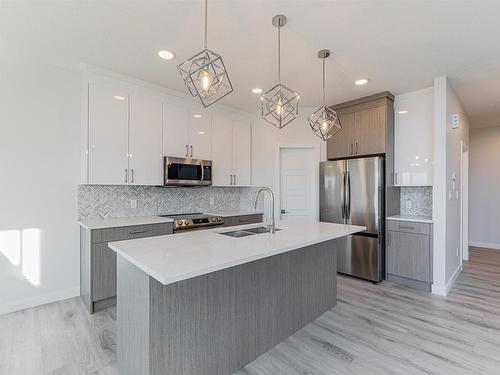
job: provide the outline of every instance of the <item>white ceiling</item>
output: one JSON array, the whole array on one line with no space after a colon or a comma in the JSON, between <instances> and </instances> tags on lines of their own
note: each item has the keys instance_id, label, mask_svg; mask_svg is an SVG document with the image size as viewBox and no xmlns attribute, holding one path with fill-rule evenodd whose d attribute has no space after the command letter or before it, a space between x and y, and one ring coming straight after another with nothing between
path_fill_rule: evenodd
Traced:
<instances>
[{"instance_id":1,"label":"white ceiling","mask_svg":"<svg viewBox=\"0 0 500 375\"><path fill-rule=\"evenodd\" d=\"M224 104L250 112L258 111L259 99L249 91L255 87L269 88L277 82L276 55L276 30L271 24L272 15L283 13L289 18L282 34L282 82L300 93L303 106L321 105L321 65L316 56L318 49L329 48L334 53L327 63L327 102L332 104L385 90L397 94L431 86L434 78L446 74L469 115L474 126L500 125L497 119L500 115L500 50L498 43L500 32L500 1L462 0L442 1L437 0L389 1L305 1L209 0L209 48L222 55L234 86L234 92L222 100ZM153 1L0 1L0 49L24 56L35 56L41 59L72 65L84 62L165 86L172 89L185 90L175 65L202 49L203 35L203 0ZM160 48L172 49L176 54L176 60L167 62L156 56ZM367 76L371 81L364 87L353 86L353 80Z\"/></svg>"}]
</instances>

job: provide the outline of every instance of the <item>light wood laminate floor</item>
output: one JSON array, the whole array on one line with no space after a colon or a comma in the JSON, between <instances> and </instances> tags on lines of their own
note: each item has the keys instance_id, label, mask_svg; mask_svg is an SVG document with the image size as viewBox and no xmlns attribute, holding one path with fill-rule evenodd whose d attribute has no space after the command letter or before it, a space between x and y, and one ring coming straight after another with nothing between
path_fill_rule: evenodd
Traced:
<instances>
[{"instance_id":1,"label":"light wood laminate floor","mask_svg":"<svg viewBox=\"0 0 500 375\"><path fill-rule=\"evenodd\" d=\"M338 305L241 370L236 375L322 374L500 374L500 251L471 249L471 260L466 265L447 299L387 282L377 285L339 276L339 296ZM103 375L118 374L116 367L116 310L111 308L91 316L86 313L78 298L0 316L0 374L19 375L52 375L81 374Z\"/></svg>"}]
</instances>

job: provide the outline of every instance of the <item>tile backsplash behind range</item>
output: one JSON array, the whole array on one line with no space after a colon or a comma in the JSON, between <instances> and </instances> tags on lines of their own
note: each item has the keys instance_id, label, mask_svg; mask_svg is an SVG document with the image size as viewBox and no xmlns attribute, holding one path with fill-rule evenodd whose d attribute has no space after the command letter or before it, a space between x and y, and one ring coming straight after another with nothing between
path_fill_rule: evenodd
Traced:
<instances>
[{"instance_id":1,"label":"tile backsplash behind range","mask_svg":"<svg viewBox=\"0 0 500 375\"><path fill-rule=\"evenodd\" d=\"M401 187L400 200L401 209L400 210L401 215L416 216L432 216L432 187Z\"/></svg>"},{"instance_id":2,"label":"tile backsplash behind range","mask_svg":"<svg viewBox=\"0 0 500 375\"><path fill-rule=\"evenodd\" d=\"M157 215L164 214L198 212L231 209L248 209L252 206L256 188L225 187L181 188L165 188L149 186L119 186L97 185L79 185L78 190L78 216L79 220L102 218ZM131 208L131 200L137 200L137 208ZM210 205L210 198L213 198L214 204Z\"/></svg>"}]
</instances>

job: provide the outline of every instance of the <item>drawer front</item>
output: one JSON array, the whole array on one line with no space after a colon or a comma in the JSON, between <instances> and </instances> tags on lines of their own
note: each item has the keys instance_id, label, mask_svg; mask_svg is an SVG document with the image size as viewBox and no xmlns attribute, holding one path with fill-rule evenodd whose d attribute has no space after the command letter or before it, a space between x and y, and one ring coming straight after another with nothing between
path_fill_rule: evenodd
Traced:
<instances>
[{"instance_id":1,"label":"drawer front","mask_svg":"<svg viewBox=\"0 0 500 375\"><path fill-rule=\"evenodd\" d=\"M430 236L426 235L409 233L394 231L387 231L387 272L390 274L411 279L426 282L432 281L431 268L431 261Z\"/></svg>"},{"instance_id":2,"label":"drawer front","mask_svg":"<svg viewBox=\"0 0 500 375\"><path fill-rule=\"evenodd\" d=\"M161 235L172 233L173 227L171 223L163 223L159 224L153 224L132 226L112 228L100 229L92 231L92 243L105 243L124 240L140 238Z\"/></svg>"},{"instance_id":3,"label":"drawer front","mask_svg":"<svg viewBox=\"0 0 500 375\"><path fill-rule=\"evenodd\" d=\"M224 218L224 226L226 227L231 226L244 225L249 224L258 223L262 222L262 214L253 214L251 215L244 215L240 216L228 217Z\"/></svg>"},{"instance_id":4,"label":"drawer front","mask_svg":"<svg viewBox=\"0 0 500 375\"><path fill-rule=\"evenodd\" d=\"M395 231L402 232L419 234L428 235L432 234L430 229L432 224L415 222L406 221L392 220L387 220L387 229L391 231Z\"/></svg>"}]
</instances>

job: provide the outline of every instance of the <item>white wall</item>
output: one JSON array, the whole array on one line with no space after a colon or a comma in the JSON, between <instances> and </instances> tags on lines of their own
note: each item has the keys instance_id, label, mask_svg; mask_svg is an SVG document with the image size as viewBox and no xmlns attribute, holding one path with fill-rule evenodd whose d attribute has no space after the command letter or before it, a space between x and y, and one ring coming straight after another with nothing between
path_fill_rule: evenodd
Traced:
<instances>
[{"instance_id":1,"label":"white wall","mask_svg":"<svg viewBox=\"0 0 500 375\"><path fill-rule=\"evenodd\" d=\"M470 136L469 159L469 243L474 246L500 249L500 233L499 229L500 217L500 126L489 128L471 129Z\"/></svg>"},{"instance_id":2,"label":"white wall","mask_svg":"<svg viewBox=\"0 0 500 375\"><path fill-rule=\"evenodd\" d=\"M457 250L460 246L460 226L461 162L462 152L461 147L462 141L467 148L468 142L469 122L465 112L449 83L446 76L435 78L434 84L435 92L435 155L433 199L434 233L433 292L437 294L446 295L460 271L461 265L460 253L457 254ZM460 114L460 126L457 130L451 128L453 114ZM455 185L452 184L455 175Z\"/></svg>"},{"instance_id":3,"label":"white wall","mask_svg":"<svg viewBox=\"0 0 500 375\"><path fill-rule=\"evenodd\" d=\"M276 160L278 145L312 145L320 148L320 156L318 162L326 159L326 143L313 133L307 122L307 118L316 108L299 108L299 117L282 129L278 129L261 118L260 114L255 116L252 129L252 184L255 186L267 186L271 188L276 195L275 202L275 216L279 218L279 184L276 180L279 166L279 160Z\"/></svg>"},{"instance_id":4,"label":"white wall","mask_svg":"<svg viewBox=\"0 0 500 375\"><path fill-rule=\"evenodd\" d=\"M76 191L79 173L81 82L79 73L61 68L1 55L0 60L0 314L72 296L79 295L79 234L76 219L77 196Z\"/></svg>"}]
</instances>

